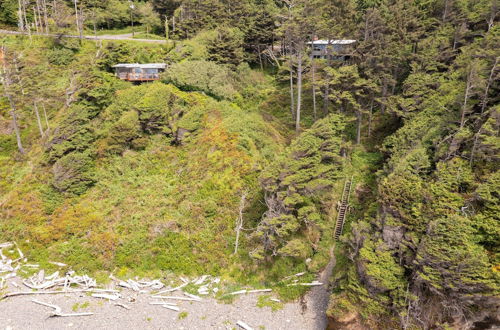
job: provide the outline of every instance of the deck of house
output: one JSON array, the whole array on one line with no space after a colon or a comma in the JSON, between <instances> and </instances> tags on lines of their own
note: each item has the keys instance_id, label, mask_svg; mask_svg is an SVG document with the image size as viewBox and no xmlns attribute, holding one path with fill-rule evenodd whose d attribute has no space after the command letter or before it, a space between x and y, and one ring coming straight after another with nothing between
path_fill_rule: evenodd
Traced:
<instances>
[{"instance_id":1,"label":"deck of house","mask_svg":"<svg viewBox=\"0 0 500 330\"><path fill-rule=\"evenodd\" d=\"M145 82L159 80L163 71L167 68L165 63L160 63L138 64L136 63L132 64L124 63L122 64L118 64L114 66L116 75L119 79L134 82Z\"/></svg>"},{"instance_id":2,"label":"deck of house","mask_svg":"<svg viewBox=\"0 0 500 330\"><path fill-rule=\"evenodd\" d=\"M357 40L341 39L339 40L315 40L307 43L312 47L312 52L311 54L313 58L331 59L342 60L347 60L352 56L353 52L353 47Z\"/></svg>"}]
</instances>

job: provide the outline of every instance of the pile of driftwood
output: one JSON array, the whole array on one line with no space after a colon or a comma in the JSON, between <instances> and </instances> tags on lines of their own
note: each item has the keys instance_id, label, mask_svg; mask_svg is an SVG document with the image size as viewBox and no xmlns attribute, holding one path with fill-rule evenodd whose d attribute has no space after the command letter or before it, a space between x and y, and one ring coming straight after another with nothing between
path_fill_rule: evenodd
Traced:
<instances>
[{"instance_id":1,"label":"pile of driftwood","mask_svg":"<svg viewBox=\"0 0 500 330\"><path fill-rule=\"evenodd\" d=\"M42 295L69 294L87 292L93 298L107 300L117 306L128 310L132 309L125 302L132 302L136 299L129 297L124 297L123 290L129 290L137 294L147 294L150 300L149 304L159 306L174 311L181 311L178 303L183 301L194 302L203 302L202 296L215 295L219 292L220 278L206 275L192 279L180 277L177 285L166 285L160 279L152 280L135 279L121 280L110 274L111 288L98 288L96 280L86 275L78 275L72 270L62 273L58 270L48 275L36 264L29 264L23 253L15 243L7 242L0 245L0 291L7 288L7 280L13 286L19 289L19 291L10 292L0 296L0 300L10 297L25 295ZM63 313L61 307L54 304L32 299L33 303L51 308L50 317L90 316L94 313ZM228 293L228 295L235 295L268 292L272 289L249 290L245 289ZM19 272L33 275L21 280L22 285L28 289L22 289L15 281ZM241 329L253 329L241 320L236 323ZM49 262L59 267L67 267L67 265L59 262ZM8 256L17 256L11 259L3 253L8 248ZM291 285L308 285L305 283L294 283ZM192 294L193 290L198 294Z\"/></svg>"}]
</instances>

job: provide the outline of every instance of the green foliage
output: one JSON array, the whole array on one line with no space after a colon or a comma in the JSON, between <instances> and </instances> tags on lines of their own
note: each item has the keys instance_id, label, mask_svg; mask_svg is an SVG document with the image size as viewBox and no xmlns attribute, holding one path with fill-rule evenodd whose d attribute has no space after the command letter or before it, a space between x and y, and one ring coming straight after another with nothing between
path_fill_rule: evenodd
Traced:
<instances>
[{"instance_id":1,"label":"green foliage","mask_svg":"<svg viewBox=\"0 0 500 330\"><path fill-rule=\"evenodd\" d=\"M417 272L419 279L434 289L447 294L451 299L464 299L463 303L467 303L464 295L492 292L499 292L499 274L492 271L485 249L475 242L474 233L471 221L465 217L456 215L446 218L437 219L429 224L429 231L423 239L416 258L417 266Z\"/></svg>"},{"instance_id":2,"label":"green foliage","mask_svg":"<svg viewBox=\"0 0 500 330\"><path fill-rule=\"evenodd\" d=\"M47 55L49 63L56 65L67 65L71 63L74 59L74 54L72 50L65 48L55 48L51 50L50 50Z\"/></svg>"},{"instance_id":3,"label":"green foliage","mask_svg":"<svg viewBox=\"0 0 500 330\"><path fill-rule=\"evenodd\" d=\"M367 277L366 282L372 287L382 291L389 291L399 289L404 289L406 283L404 281L404 268L397 264L393 257L389 248L382 242L375 243L370 241L365 241L363 247L360 251L360 263L364 270L363 274Z\"/></svg>"},{"instance_id":4,"label":"green foliage","mask_svg":"<svg viewBox=\"0 0 500 330\"><path fill-rule=\"evenodd\" d=\"M199 91L216 98L221 99L233 99L237 97L238 93L234 86L234 80L229 70L225 67L212 62L204 61L185 61L171 65L162 78L166 81L173 84L183 90L188 91Z\"/></svg>"},{"instance_id":5,"label":"green foliage","mask_svg":"<svg viewBox=\"0 0 500 330\"><path fill-rule=\"evenodd\" d=\"M215 38L209 41L207 46L208 58L210 60L220 64L228 64L234 67L238 66L243 60L244 55L243 46L244 37L242 32L237 28L233 28L222 26L216 30Z\"/></svg>"},{"instance_id":6,"label":"green foliage","mask_svg":"<svg viewBox=\"0 0 500 330\"><path fill-rule=\"evenodd\" d=\"M82 153L76 152L72 152L58 159L53 165L52 169L54 177L52 183L55 188L61 192L65 192L75 194L80 194L86 191L95 181L93 177L93 169L94 165L91 157L88 152Z\"/></svg>"},{"instance_id":7,"label":"green foliage","mask_svg":"<svg viewBox=\"0 0 500 330\"><path fill-rule=\"evenodd\" d=\"M253 236L258 245L252 253L252 257L262 260L266 254L296 257L304 259L311 255L311 249L317 242L321 236L321 228L318 237L312 232L317 232L326 219L319 200L323 198L327 199L335 180L340 177L343 163L341 159L340 152L343 146L342 137L345 126L345 119L338 115L331 115L319 121L309 130L305 132L293 142L283 157L279 157L263 174L261 179L263 187L266 193L266 202L268 209ZM311 232L310 238L296 237L303 229Z\"/></svg>"},{"instance_id":8,"label":"green foliage","mask_svg":"<svg viewBox=\"0 0 500 330\"><path fill-rule=\"evenodd\" d=\"M13 0L5 0L0 3L0 24L3 24L15 26L17 23L17 9L18 5L17 1Z\"/></svg>"}]
</instances>

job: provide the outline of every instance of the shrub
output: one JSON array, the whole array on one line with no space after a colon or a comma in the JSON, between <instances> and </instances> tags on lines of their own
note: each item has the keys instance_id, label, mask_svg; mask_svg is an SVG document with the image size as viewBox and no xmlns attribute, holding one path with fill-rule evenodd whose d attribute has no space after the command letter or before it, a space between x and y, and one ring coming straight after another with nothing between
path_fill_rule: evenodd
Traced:
<instances>
[{"instance_id":1,"label":"shrub","mask_svg":"<svg viewBox=\"0 0 500 330\"><path fill-rule=\"evenodd\" d=\"M49 63L62 66L70 64L74 59L74 54L72 50L65 48L56 48L47 51L47 56Z\"/></svg>"},{"instance_id":2,"label":"shrub","mask_svg":"<svg viewBox=\"0 0 500 330\"><path fill-rule=\"evenodd\" d=\"M93 167L94 169L93 161L88 152L74 152L60 158L53 166L52 170L54 177L52 183L55 188L59 191L78 195L86 191L95 181L93 177Z\"/></svg>"},{"instance_id":3,"label":"shrub","mask_svg":"<svg viewBox=\"0 0 500 330\"><path fill-rule=\"evenodd\" d=\"M234 99L238 94L235 88L229 71L224 67L208 61L199 60L197 61L186 61L171 65L164 75L164 81L175 85L182 90L189 91L200 91L218 99Z\"/></svg>"}]
</instances>

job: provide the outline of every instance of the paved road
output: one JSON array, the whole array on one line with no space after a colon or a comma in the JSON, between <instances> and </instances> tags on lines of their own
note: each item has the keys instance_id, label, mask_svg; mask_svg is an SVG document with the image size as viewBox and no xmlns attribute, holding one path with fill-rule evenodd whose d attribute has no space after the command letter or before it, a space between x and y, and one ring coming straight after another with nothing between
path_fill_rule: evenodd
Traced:
<instances>
[{"instance_id":1,"label":"paved road","mask_svg":"<svg viewBox=\"0 0 500 330\"><path fill-rule=\"evenodd\" d=\"M84 35L82 39L93 40L127 40L143 42L154 43L166 43L166 40L143 39L139 39L133 38L131 32L130 34L114 35L108 35L94 36ZM32 33L32 35L45 36L57 38L63 37L70 38L80 38L76 35L60 34L52 34L36 33ZM24 32L5 30L0 29L0 34L23 35L28 35L28 33Z\"/></svg>"}]
</instances>

